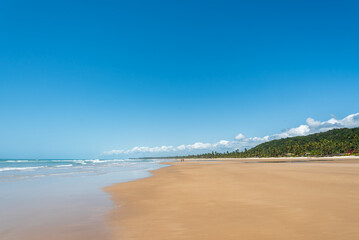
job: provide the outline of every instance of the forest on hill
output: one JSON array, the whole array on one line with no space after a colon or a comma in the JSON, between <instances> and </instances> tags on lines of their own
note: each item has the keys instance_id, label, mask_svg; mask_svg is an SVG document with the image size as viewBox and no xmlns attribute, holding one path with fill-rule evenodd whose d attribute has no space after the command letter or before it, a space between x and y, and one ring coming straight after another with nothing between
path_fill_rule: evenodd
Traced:
<instances>
[{"instance_id":1,"label":"forest on hill","mask_svg":"<svg viewBox=\"0 0 359 240\"><path fill-rule=\"evenodd\" d=\"M237 150L230 152L221 153L215 152L203 154L186 156L186 158L237 158L260 157L272 157L295 156L318 156L341 155L359 155L359 128L343 128L341 129L335 129L325 132L308 135L274 140L260 144L248 150L241 151Z\"/></svg>"}]
</instances>

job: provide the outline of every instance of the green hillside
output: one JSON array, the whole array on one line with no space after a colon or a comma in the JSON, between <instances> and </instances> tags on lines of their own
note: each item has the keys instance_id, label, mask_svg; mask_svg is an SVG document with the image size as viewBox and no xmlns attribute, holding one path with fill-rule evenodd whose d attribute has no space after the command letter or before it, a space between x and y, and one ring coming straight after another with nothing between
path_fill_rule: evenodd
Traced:
<instances>
[{"instance_id":1,"label":"green hillside","mask_svg":"<svg viewBox=\"0 0 359 240\"><path fill-rule=\"evenodd\" d=\"M359 128L352 128L350 129L344 128L342 129L336 129L321 133L312 134L307 136L301 136L275 140L263 143L251 149L240 152L237 150L232 152L220 153L214 152L206 154L188 156L188 157L209 158L229 158L264 157L274 157L290 155L293 156L304 156L308 155L317 156L321 156L349 154L358 154L359 150Z\"/></svg>"}]
</instances>

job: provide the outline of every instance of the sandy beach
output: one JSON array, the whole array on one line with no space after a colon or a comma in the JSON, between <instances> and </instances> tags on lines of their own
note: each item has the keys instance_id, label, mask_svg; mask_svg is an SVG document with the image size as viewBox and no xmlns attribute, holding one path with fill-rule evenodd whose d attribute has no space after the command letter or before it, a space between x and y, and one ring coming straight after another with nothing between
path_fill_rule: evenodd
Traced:
<instances>
[{"instance_id":1,"label":"sandy beach","mask_svg":"<svg viewBox=\"0 0 359 240\"><path fill-rule=\"evenodd\" d=\"M268 159L203 161L189 160L171 163L171 166L154 171L152 177L131 182L116 184L105 189L111 196L116 206L107 218L112 231L111 239L139 239L143 240L178 239L254 239L317 239L359 239L359 158L335 158L320 159L307 159L303 161L289 161L285 159Z\"/></svg>"}]
</instances>

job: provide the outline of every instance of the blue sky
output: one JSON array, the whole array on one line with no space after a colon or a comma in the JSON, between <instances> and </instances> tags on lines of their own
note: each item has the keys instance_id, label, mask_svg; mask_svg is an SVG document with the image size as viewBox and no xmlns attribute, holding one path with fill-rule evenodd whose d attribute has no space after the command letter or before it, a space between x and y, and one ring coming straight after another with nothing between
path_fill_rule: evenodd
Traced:
<instances>
[{"instance_id":1,"label":"blue sky","mask_svg":"<svg viewBox=\"0 0 359 240\"><path fill-rule=\"evenodd\" d=\"M132 149L136 147L147 147L192 145L197 142L215 144L221 140L232 141L240 132L248 138L276 135L285 129L295 128L305 123L308 116L323 123L334 116L339 121L351 114L358 113L359 65L358 3L353 1L28 1L4 0L0 5L0 158L86 158L109 157L101 154L106 151ZM154 155L150 152L132 152L131 156ZM167 155L172 152L158 151L155 155ZM180 154L190 153L186 150L174 152ZM206 151L211 149L202 148L197 151Z\"/></svg>"}]
</instances>

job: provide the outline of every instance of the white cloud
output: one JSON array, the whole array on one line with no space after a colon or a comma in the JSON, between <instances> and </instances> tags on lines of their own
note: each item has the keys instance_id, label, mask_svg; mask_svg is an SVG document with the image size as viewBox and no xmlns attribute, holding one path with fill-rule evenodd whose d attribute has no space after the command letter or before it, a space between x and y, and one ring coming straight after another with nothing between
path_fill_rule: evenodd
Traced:
<instances>
[{"instance_id":1,"label":"white cloud","mask_svg":"<svg viewBox=\"0 0 359 240\"><path fill-rule=\"evenodd\" d=\"M282 133L275 135L273 135L277 138L288 137L298 136L302 136L315 133L322 132L337 128L350 128L359 127L359 113L355 113L357 114L352 114L340 120L338 120L334 118L332 118L327 121L322 122L309 118L306 121L306 125L300 125L300 126L296 128L292 128Z\"/></svg>"},{"instance_id":2,"label":"white cloud","mask_svg":"<svg viewBox=\"0 0 359 240\"><path fill-rule=\"evenodd\" d=\"M276 134L268 136L261 138L256 137L252 138L249 138L249 141L262 142L268 141L270 140L283 138L299 136L303 136L315 133L323 132L337 128L350 128L359 127L359 113L355 113L357 114L352 114L340 120L333 118L323 122L317 121L311 118L307 118L306 124L298 126L299 127L292 128L285 130L281 133Z\"/></svg>"},{"instance_id":3,"label":"white cloud","mask_svg":"<svg viewBox=\"0 0 359 240\"><path fill-rule=\"evenodd\" d=\"M289 129L279 134L276 134L272 137L277 138L284 138L296 136L302 136L310 134L311 130L309 126L307 125L301 125L298 127Z\"/></svg>"},{"instance_id":4,"label":"white cloud","mask_svg":"<svg viewBox=\"0 0 359 240\"><path fill-rule=\"evenodd\" d=\"M140 153L146 153L167 152L173 151L175 148L172 146L161 146L159 147L135 147L131 149L125 150L117 150L105 151L104 154L109 155L121 154Z\"/></svg>"},{"instance_id":5,"label":"white cloud","mask_svg":"<svg viewBox=\"0 0 359 240\"><path fill-rule=\"evenodd\" d=\"M245 136L241 133L239 134L234 138L237 140L245 139Z\"/></svg>"},{"instance_id":6,"label":"white cloud","mask_svg":"<svg viewBox=\"0 0 359 240\"><path fill-rule=\"evenodd\" d=\"M348 116L340 121L339 120L339 124L340 124L344 127L350 128L359 127L359 113L355 114L352 114Z\"/></svg>"},{"instance_id":7,"label":"white cloud","mask_svg":"<svg viewBox=\"0 0 359 240\"><path fill-rule=\"evenodd\" d=\"M108 155L124 154L139 153L151 153L172 152L176 152L185 151L189 152L199 150L203 150L207 151L211 150L225 150L234 149L238 143L239 142L233 141L221 140L221 141L214 143L207 143L197 142L193 144L185 145L180 145L176 147L171 146L151 147L135 147L131 149L125 150L112 150L103 152L103 154Z\"/></svg>"},{"instance_id":8,"label":"white cloud","mask_svg":"<svg viewBox=\"0 0 359 240\"><path fill-rule=\"evenodd\" d=\"M303 136L315 133L322 132L337 128L350 128L359 127L359 113L352 114L340 120L333 118L323 122L317 121L311 118L306 119L306 124L304 124L294 128L287 129L280 133L262 137L251 137L247 138L241 133L235 136L235 141L222 140L215 143L207 143L197 142L193 144L185 145L180 145L176 147L172 146L146 147L139 147L139 146L126 150L116 150L106 151L102 154L108 155L150 153L172 153L187 154L193 152L225 151L227 150L244 149L244 147L253 147L264 142L276 139L299 136Z\"/></svg>"},{"instance_id":9,"label":"white cloud","mask_svg":"<svg viewBox=\"0 0 359 240\"><path fill-rule=\"evenodd\" d=\"M247 142L262 142L270 140L270 136L267 136L263 137L252 137L244 140Z\"/></svg>"}]
</instances>

